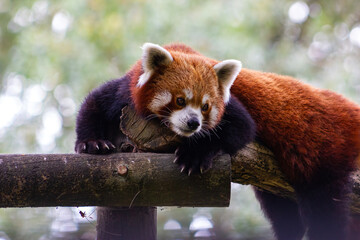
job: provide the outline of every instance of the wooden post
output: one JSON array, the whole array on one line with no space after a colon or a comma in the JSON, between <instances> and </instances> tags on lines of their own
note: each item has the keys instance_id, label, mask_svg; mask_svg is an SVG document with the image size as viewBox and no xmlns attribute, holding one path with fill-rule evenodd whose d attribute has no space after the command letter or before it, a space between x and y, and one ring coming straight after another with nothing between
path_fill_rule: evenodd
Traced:
<instances>
[{"instance_id":1,"label":"wooden post","mask_svg":"<svg viewBox=\"0 0 360 240\"><path fill-rule=\"evenodd\" d=\"M97 239L100 240L136 240L156 240L156 218L157 216L156 207L135 207L131 208L125 207L98 207L97 212Z\"/></svg>"}]
</instances>

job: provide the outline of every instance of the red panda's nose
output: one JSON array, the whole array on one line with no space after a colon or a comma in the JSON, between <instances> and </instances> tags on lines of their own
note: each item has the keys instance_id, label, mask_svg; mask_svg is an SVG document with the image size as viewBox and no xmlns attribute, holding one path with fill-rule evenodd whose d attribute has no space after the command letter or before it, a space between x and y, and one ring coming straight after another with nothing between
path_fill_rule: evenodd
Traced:
<instances>
[{"instance_id":1,"label":"red panda's nose","mask_svg":"<svg viewBox=\"0 0 360 240\"><path fill-rule=\"evenodd\" d=\"M191 117L187 122L187 124L189 128L189 129L194 130L196 130L200 124L199 120L195 117Z\"/></svg>"}]
</instances>

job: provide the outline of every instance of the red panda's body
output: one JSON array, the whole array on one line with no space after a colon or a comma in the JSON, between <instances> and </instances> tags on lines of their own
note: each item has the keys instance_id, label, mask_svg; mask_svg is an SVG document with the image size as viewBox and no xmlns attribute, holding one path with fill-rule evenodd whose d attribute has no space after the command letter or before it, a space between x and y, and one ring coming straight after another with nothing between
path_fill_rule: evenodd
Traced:
<instances>
[{"instance_id":1,"label":"red panda's body","mask_svg":"<svg viewBox=\"0 0 360 240\"><path fill-rule=\"evenodd\" d=\"M258 138L274 152L288 178L299 183L310 181L319 169L327 168L336 172L355 170L357 160L360 165L360 106L331 91L319 89L311 86L291 77L270 73L256 71L243 68L231 88L231 92L246 108L256 122ZM194 61L207 61L214 65L219 62L212 59L207 58L183 44L173 44L164 47L172 54L181 55L177 58L190 58ZM132 86L134 86L141 71L139 63L132 69L139 74L133 78ZM133 90L133 94L143 101L145 96L137 93ZM186 73L179 74L186 78ZM199 91L207 92L200 87ZM184 85L188 84L184 79Z\"/></svg>"},{"instance_id":2,"label":"red panda's body","mask_svg":"<svg viewBox=\"0 0 360 240\"><path fill-rule=\"evenodd\" d=\"M257 134L260 138L276 155L282 169L290 180L299 184L313 181L319 171L324 169L338 173L355 170L356 160L360 152L360 106L331 91L318 89L289 77L243 69L232 86L231 92L243 103L257 124Z\"/></svg>"},{"instance_id":3,"label":"red panda's body","mask_svg":"<svg viewBox=\"0 0 360 240\"><path fill-rule=\"evenodd\" d=\"M351 183L349 179L349 175L359 163L360 145L360 106L331 91L318 89L310 86L290 77L243 69L232 86L231 92L244 104L257 125L257 135L263 143L273 151L279 163L281 169L296 190L299 205L295 206L282 199L275 199L271 196L257 191L257 195L268 218L272 221L273 227L279 239L301 239L305 229L302 224L310 226L308 233L311 239L345 239L346 231L349 226L348 217L348 195L351 191ZM352 227L352 232L348 239L360 239L359 230Z\"/></svg>"},{"instance_id":4,"label":"red panda's body","mask_svg":"<svg viewBox=\"0 0 360 240\"><path fill-rule=\"evenodd\" d=\"M177 149L175 162L187 173L201 172L211 166L211 160L220 150L233 154L254 138L256 122L256 138L273 151L282 171L295 189L297 202L254 189L256 194L266 215L271 222L276 236L279 240L301 240L306 231L310 240L346 240L348 222L348 196L351 191L350 175L356 167L356 161L360 161L360 106L331 91L317 89L290 77L244 69L240 73L241 63L235 60L228 60L221 62L205 57L183 44L175 44L162 47L152 44L145 44L143 56L123 78L111 81L96 89L87 97L80 110L77 121L77 139L75 148L77 152L100 153L108 153L115 149L114 142L116 138L119 118L123 106L132 105L143 116L155 116L159 118L176 133L184 137L184 143ZM191 141L191 136L199 134L195 141ZM360 236L352 235L352 239L360 239Z\"/></svg>"},{"instance_id":5,"label":"red panda's body","mask_svg":"<svg viewBox=\"0 0 360 240\"><path fill-rule=\"evenodd\" d=\"M346 195L351 191L350 174L360 162L360 106L331 91L319 89L299 81L291 77L245 69L242 69L231 88L231 94L237 98L245 107L256 123L257 138L274 152L281 169L295 189L298 196L298 205L286 199L279 198L255 189L257 195L262 205L263 210L272 223L277 238L286 240L301 239L308 225L308 234L311 239L343 239L346 234L348 211L348 199ZM183 44L172 44L164 47L179 59L189 58L196 62L206 61L214 65L219 62L205 57ZM135 71L141 72L140 68L135 66ZM187 73L179 74L186 79ZM138 76L132 79L135 85ZM360 236L351 236L355 239L360 239Z\"/></svg>"},{"instance_id":6,"label":"red panda's body","mask_svg":"<svg viewBox=\"0 0 360 240\"><path fill-rule=\"evenodd\" d=\"M278 239L301 239L308 226L307 231L310 239L349 239L353 240L360 239L359 230L360 226L354 227L348 222L348 204L351 187L350 175L360 164L360 106L333 92L316 88L301 82L291 77L245 69L243 68L231 88L231 93L242 102L256 123L257 129L257 138L273 151L281 169L296 190L298 204L294 204L289 201L255 189L258 198L265 213L271 222L276 235ZM351 227L351 233L347 232Z\"/></svg>"}]
</instances>

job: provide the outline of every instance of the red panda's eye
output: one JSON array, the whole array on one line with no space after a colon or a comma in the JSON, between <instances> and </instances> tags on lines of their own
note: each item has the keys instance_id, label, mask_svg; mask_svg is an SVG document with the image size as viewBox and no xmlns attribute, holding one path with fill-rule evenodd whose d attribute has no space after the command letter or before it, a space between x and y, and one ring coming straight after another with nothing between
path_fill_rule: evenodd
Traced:
<instances>
[{"instance_id":1,"label":"red panda's eye","mask_svg":"<svg viewBox=\"0 0 360 240\"><path fill-rule=\"evenodd\" d=\"M178 105L182 107L186 105L185 100L184 98L180 97L179 96L176 100L177 105Z\"/></svg>"},{"instance_id":2,"label":"red panda's eye","mask_svg":"<svg viewBox=\"0 0 360 240\"><path fill-rule=\"evenodd\" d=\"M202 106L202 111L206 112L209 108L209 105L207 103Z\"/></svg>"}]
</instances>

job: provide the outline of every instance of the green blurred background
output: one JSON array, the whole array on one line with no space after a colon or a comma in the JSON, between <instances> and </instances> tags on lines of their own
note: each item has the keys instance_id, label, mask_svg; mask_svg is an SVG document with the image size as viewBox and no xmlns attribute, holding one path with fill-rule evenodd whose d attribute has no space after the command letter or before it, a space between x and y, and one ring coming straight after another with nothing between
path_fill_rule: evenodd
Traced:
<instances>
[{"instance_id":1,"label":"green blurred background","mask_svg":"<svg viewBox=\"0 0 360 240\"><path fill-rule=\"evenodd\" d=\"M356 0L299 1L285 0L222 0L214 1L194 0L154 1L138 0L107 1L101 0L75 1L16 0L0 0L0 153L73 153L75 117L82 100L90 90L107 80L121 77L141 55L140 47L145 42L163 44L182 41L207 56L221 60L231 58L242 60L243 67L291 75L315 86L335 90L360 104L360 3ZM250 188L246 186L233 185L231 208L158 208L158 239L208 239L272 239L270 228L262 214ZM28 239L95 239L96 215L93 208L37 208L33 209L0 209L0 240L7 239L17 240ZM85 211L88 217L83 219L78 211Z\"/></svg>"}]
</instances>

